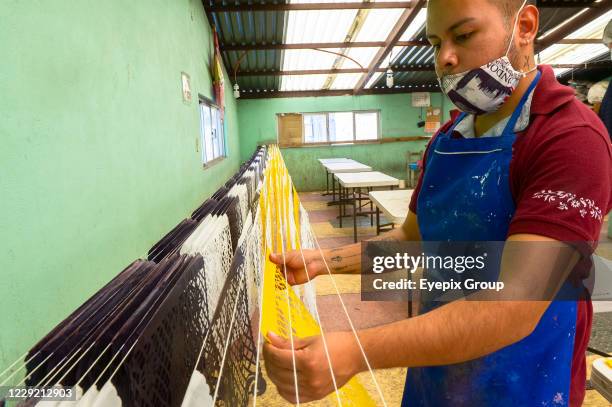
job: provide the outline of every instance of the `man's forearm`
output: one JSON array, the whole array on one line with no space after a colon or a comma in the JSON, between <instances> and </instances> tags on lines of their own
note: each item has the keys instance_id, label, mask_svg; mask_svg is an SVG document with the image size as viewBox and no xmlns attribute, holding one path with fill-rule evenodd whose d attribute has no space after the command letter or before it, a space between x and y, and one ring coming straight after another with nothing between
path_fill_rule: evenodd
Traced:
<instances>
[{"instance_id":1,"label":"man's forearm","mask_svg":"<svg viewBox=\"0 0 612 407\"><path fill-rule=\"evenodd\" d=\"M359 274L361 271L361 243L356 243L337 248L324 250L323 253L327 264L331 272L335 274ZM401 241L406 240L405 231L401 227L367 240L370 241Z\"/></svg>"},{"instance_id":2,"label":"man's forearm","mask_svg":"<svg viewBox=\"0 0 612 407\"><path fill-rule=\"evenodd\" d=\"M384 368L396 366L408 367L445 365L463 362L484 356L519 341L531 333L550 304L550 300L554 299L561 284L565 282L581 256L572 246L539 235L518 234L510 236L505 246L501 264L500 280L508 288L497 293L485 290L478 291L464 300L454 301L420 316L360 332L359 336L374 368Z\"/></svg>"},{"instance_id":3,"label":"man's forearm","mask_svg":"<svg viewBox=\"0 0 612 407\"><path fill-rule=\"evenodd\" d=\"M545 302L477 301L455 301L423 315L359 332L358 334L372 368L411 367L446 365L463 362L484 356L520 340L529 334L533 330L549 303ZM361 355L356 355L356 360L362 363ZM368 369L363 364L359 370Z\"/></svg>"}]
</instances>

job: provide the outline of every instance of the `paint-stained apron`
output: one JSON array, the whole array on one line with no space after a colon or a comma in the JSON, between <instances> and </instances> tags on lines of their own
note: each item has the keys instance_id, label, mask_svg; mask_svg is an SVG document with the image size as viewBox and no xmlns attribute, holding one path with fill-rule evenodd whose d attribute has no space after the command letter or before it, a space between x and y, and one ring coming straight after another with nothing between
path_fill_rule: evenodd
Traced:
<instances>
[{"instance_id":1,"label":"paint-stained apron","mask_svg":"<svg viewBox=\"0 0 612 407\"><path fill-rule=\"evenodd\" d=\"M560 406L569 404L570 374L576 323L576 301L553 301L532 334L517 343L476 360L447 366L415 368L408 369L402 405L411 407L418 406ZM422 186L417 203L417 216L423 241L469 242L470 241L506 241L509 225L515 211L515 207L509 184L509 167L512 156L512 147L515 140L514 128L529 95L538 83L541 73L536 77L510 119L501 137L455 139L451 137L455 125L467 115L461 115L451 129L436 138L429 149ZM420 308L426 312L438 307L442 303L423 303ZM416 331L410 335L420 335Z\"/></svg>"}]
</instances>

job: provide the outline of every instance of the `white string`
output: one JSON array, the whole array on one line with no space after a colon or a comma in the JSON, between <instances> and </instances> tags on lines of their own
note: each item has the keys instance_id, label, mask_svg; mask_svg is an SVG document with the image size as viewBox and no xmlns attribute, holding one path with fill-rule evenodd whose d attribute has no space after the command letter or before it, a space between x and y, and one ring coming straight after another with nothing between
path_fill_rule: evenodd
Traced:
<instances>
[{"instance_id":1,"label":"white string","mask_svg":"<svg viewBox=\"0 0 612 407\"><path fill-rule=\"evenodd\" d=\"M205 336L200 350L198 355L194 369L192 372L190 378L196 370L203 353L206 344L210 335L213 329L213 322L211 322L211 325ZM217 387L215 390L215 399L217 393L219 384L223 374L223 366L227 349L226 347L222 361L218 379L217 382ZM255 229L252 225L251 228L246 230L246 236L243 231L240 237L243 241L249 238L254 232ZM235 316L236 304L238 303L238 299L242 289L242 286L239 290L234 307L234 310L232 314L232 323L230 324L230 328L228 332L228 339L231 335L231 327ZM256 369L255 393L257 389L257 371ZM211 315L211 319L212 317L215 315ZM258 352L259 355L259 349Z\"/></svg>"},{"instance_id":2,"label":"white string","mask_svg":"<svg viewBox=\"0 0 612 407\"><path fill-rule=\"evenodd\" d=\"M34 368L30 374L26 376L24 380L26 379L38 370L53 354L52 352L51 354L46 357L39 365ZM21 368L15 371L3 381L0 385L1 386L5 385L11 377L21 370Z\"/></svg>"},{"instance_id":3,"label":"white string","mask_svg":"<svg viewBox=\"0 0 612 407\"><path fill-rule=\"evenodd\" d=\"M58 374L62 367L68 364L72 358L77 355L81 348L79 347L65 363L64 361L68 355L63 358L41 381L44 386L49 386L53 378ZM113 342L112 339L93 362L87 370L81 377L75 385L79 386L88 373L92 369L103 354L109 349ZM66 376L89 351L95 343L95 341L93 341L86 351L79 357L59 380L55 381L56 384L61 382ZM122 344L119 349L114 355L95 381L93 383L92 387L95 387L95 385L110 366L125 345L126 344ZM138 336L135 341L117 367L109 379L110 381L134 348L139 339ZM150 313L150 309L140 320L134 329L135 332L147 317ZM44 363L44 360L38 367L22 380L19 384L20 385ZM45 359L45 361L54 354L52 353ZM55 371L56 371L50 378L48 377ZM105 318L111 313L109 312ZM48 379L48 383L44 381ZM156 302L160 300L161 299L157 299ZM117 307L114 307L112 311ZM129 340L131 336L127 338Z\"/></svg>"},{"instance_id":4,"label":"white string","mask_svg":"<svg viewBox=\"0 0 612 407\"><path fill-rule=\"evenodd\" d=\"M141 338L147 325L137 334L139 332L139 328L147 319L147 324L155 317L165 299L170 295L173 287L168 287L169 291L162 291L158 297L154 299L150 307L141 318L133 329L132 334L128 335L124 343L120 345L118 350L114 354L111 359L93 383L92 388L98 383L104 374L112 364L113 362L133 336L136 335L134 342L130 347L113 372L107 381L111 381L114 376L125 361ZM79 386L82 381L99 360L113 344L113 338L100 353L87 370L78 381L76 385ZM84 353L79 360L84 357L95 343L95 340L90 347ZM65 375L73 368L78 361L77 361L58 382L64 379ZM190 264L185 263L182 272L185 272L185 268ZM160 303L159 307L155 308L159 302ZM101 384L100 389L103 387Z\"/></svg>"},{"instance_id":5,"label":"white string","mask_svg":"<svg viewBox=\"0 0 612 407\"><path fill-rule=\"evenodd\" d=\"M264 295L263 297L264 279L264 274L260 263L260 274L261 272L260 283L261 285L259 299L260 297L259 318L259 327L257 341L257 348L256 357L254 389L253 398L253 407L256 407L257 403L257 390L259 375L259 367L261 346L262 332L261 334L262 327L262 323L263 319L262 316ZM264 236L263 239L267 239ZM267 245L267 241L265 244Z\"/></svg>"},{"instance_id":6,"label":"white string","mask_svg":"<svg viewBox=\"0 0 612 407\"><path fill-rule=\"evenodd\" d=\"M315 233L313 233L314 240L320 255L324 263L342 307L347 317L349 324L358 344L360 350L379 395L382 401L384 406L387 407L387 405L379 385L376 379L366 354L360 341L353 323L348 312L334 278L324 256ZM280 150L279 155L280 157ZM282 155L281 158L282 161ZM283 162L284 165L284 159Z\"/></svg>"},{"instance_id":7,"label":"white string","mask_svg":"<svg viewBox=\"0 0 612 407\"><path fill-rule=\"evenodd\" d=\"M73 349L40 380L38 385L48 379L53 379L57 373L75 357L84 346L78 346L85 344L94 334L98 332L98 328L114 314L117 309L118 309L131 299L133 293L143 286L141 285L137 285L128 292L124 299L111 308L94 326L86 336L80 339ZM54 351L46 358L18 384L22 384L28 378L52 356L56 353ZM96 342L94 340L87 349L70 368L67 372L69 372L89 351ZM78 326L80 327L96 315L94 312ZM116 295L118 292L114 292L99 308L100 308ZM70 335L62 341L59 346L66 342L71 335ZM67 361L66 359L67 355L71 355Z\"/></svg>"},{"instance_id":8,"label":"white string","mask_svg":"<svg viewBox=\"0 0 612 407\"><path fill-rule=\"evenodd\" d=\"M331 361L322 323L320 317L318 310L317 302L315 297L314 305L315 315L317 322L320 327L322 340L326 356L329 366L331 374L337 400L339 405L342 406L342 403L340 398L336 380ZM309 284L311 283L303 251L301 243L299 246L299 250ZM301 235L297 239L301 240Z\"/></svg>"},{"instance_id":9,"label":"white string","mask_svg":"<svg viewBox=\"0 0 612 407\"><path fill-rule=\"evenodd\" d=\"M23 359L24 359L28 352L25 352L25 353L15 360L11 365L7 367L4 371L0 372L0 377L7 373L9 371L19 362ZM30 358L29 359L33 358L38 352ZM27 361L23 362L25 363L29 362Z\"/></svg>"},{"instance_id":10,"label":"white string","mask_svg":"<svg viewBox=\"0 0 612 407\"><path fill-rule=\"evenodd\" d=\"M78 347L75 352L69 353L52 369L48 373L41 381L41 386L45 387L48 386L52 379L54 379L59 373L63 367L68 365L74 357L76 357L82 347ZM87 353L87 350L77 359L75 363L71 365L70 369L68 369L64 376L69 373L73 366L81 360ZM96 343L94 342L89 346L88 351ZM21 382L25 381L25 379Z\"/></svg>"},{"instance_id":11,"label":"white string","mask_svg":"<svg viewBox=\"0 0 612 407\"><path fill-rule=\"evenodd\" d=\"M0 387L4 385L18 372L25 368L30 361L40 354L40 350L23 362L23 364L9 376L0 383ZM93 318L96 312L93 312L83 321L68 335L56 346L62 346L73 334L77 330L92 318ZM51 352L48 356L35 367L19 384L23 383L28 378L40 368L55 352ZM123 303L126 300L122 300L121 302L110 310L103 319L92 328L95 329L115 310L118 305ZM111 295L101 304L96 309L100 309L118 293L116 292ZM8 368L5 371L9 369L21 360L29 352L26 352L23 356L18 359ZM74 316L77 318L82 315L84 311ZM70 352L74 351L77 345ZM132 289L128 294L128 295L133 291ZM79 342L82 343L84 339Z\"/></svg>"},{"instance_id":12,"label":"white string","mask_svg":"<svg viewBox=\"0 0 612 407\"><path fill-rule=\"evenodd\" d=\"M194 368L190 376L190 380L193 375L197 369L200 360L203 353L204 348L210 334L212 330L212 321L209 327L203 340L202 345L195 363ZM189 391L189 387L185 390Z\"/></svg>"},{"instance_id":13,"label":"white string","mask_svg":"<svg viewBox=\"0 0 612 407\"><path fill-rule=\"evenodd\" d=\"M78 386L96 364L103 354L104 354L111 344L110 342L106 347L92 363L90 366L81 377L78 381L77 383L77 387Z\"/></svg>"},{"instance_id":14,"label":"white string","mask_svg":"<svg viewBox=\"0 0 612 407\"><path fill-rule=\"evenodd\" d=\"M289 333L291 345L294 379L295 390L296 396L296 401L298 406L300 405L297 373L295 355L295 351L293 335L291 309L289 297L289 286L286 282L285 290L285 294L288 308L289 324ZM286 269L286 264L285 251L283 239L282 234L282 225L281 227L281 235L280 237L281 253L283 260L283 268L285 280L287 280ZM275 205L277 210L277 223L280 218L279 206L282 200L278 200ZM276 191L279 192L280 190L278 183L278 175L277 173L276 186ZM280 158L280 150L278 155Z\"/></svg>"},{"instance_id":15,"label":"white string","mask_svg":"<svg viewBox=\"0 0 612 407\"><path fill-rule=\"evenodd\" d=\"M161 304L170 294L172 287L168 287L168 291L162 291L158 297L154 299L149 309L143 315L133 328L133 332L127 337L125 342L119 348L98 378L95 383L101 378L103 373L108 369L116 357L124 347L126 343L130 341L133 336L142 334L144 330L139 333L141 334L136 334L143 323L148 324L160 309L156 304ZM70 362L80 351L80 346L65 363L64 360L65 358L40 381L44 383L43 386L48 386L55 377L61 370L62 367L67 366ZM95 339L90 345L74 363L73 363L60 379L53 382L60 383L89 352L96 342ZM89 372L96 364L102 355L105 354L114 342L114 337L109 342L94 361L90 365L86 372L80 378L77 383L79 385ZM129 355L140 338L140 336L136 336L134 343L130 348L125 356L119 364L111 377L111 379ZM127 297L120 304L124 303L137 288L135 287L129 292ZM103 319L107 319L111 314L119 305L118 303ZM189 263L185 263L182 272L184 272ZM57 370L50 378L49 375ZM167 283L173 286L170 281ZM96 326L101 323L100 321Z\"/></svg>"},{"instance_id":16,"label":"white string","mask_svg":"<svg viewBox=\"0 0 612 407\"><path fill-rule=\"evenodd\" d=\"M29 352L26 352L0 373L0 377L4 376L20 362L23 363L0 383L0 386L6 384L13 376L26 367L28 363L39 355L40 350L26 360L23 360ZM74 357L77 356L83 347L75 347L76 349L71 350L46 376L42 378L40 382L51 381L60 372L63 367L67 366ZM86 342L106 319L113 314L115 310L128 300L133 292L137 290L140 286L135 286L128 294L125 299L117 304L92 328L87 336L79 341L80 345ZM44 359L27 375L19 383L23 383L41 367L45 364L45 362L56 353L52 352ZM63 376L59 380L63 380L66 376L74 367L89 351L95 343L94 340L90 345L74 363L70 367ZM79 380L79 385L86 375L95 365L100 358L112 344L112 340L95 360L85 373ZM111 377L111 379L123 362L131 352L138 340L136 340ZM97 313L92 311L89 316L76 327L77 329L87 322ZM117 293L115 292L96 308L100 309L117 294ZM117 355L116 353L103 371L103 374L110 366L110 365ZM58 346L60 346L72 336L68 335ZM142 323L148 314L148 312L138 324L138 326ZM209 333L208 331L203 343L205 343ZM198 360L200 358L203 348L202 346ZM76 317L81 316L82 312L74 316ZM121 345L122 350L125 345Z\"/></svg>"},{"instance_id":17,"label":"white string","mask_svg":"<svg viewBox=\"0 0 612 407\"><path fill-rule=\"evenodd\" d=\"M355 328L351 319L349 315L334 278L326 261L321 248L317 239L316 234L313 233L314 240L321 257L322 258L335 290L337 294L345 314L346 314L349 324L358 344L360 350L376 388L382 401L384 406L386 407L387 405L379 385L376 379L366 354L360 341Z\"/></svg>"},{"instance_id":18,"label":"white string","mask_svg":"<svg viewBox=\"0 0 612 407\"><path fill-rule=\"evenodd\" d=\"M240 285L236 298L232 313L232 317L228 331L225 346L224 352L219 370L219 376L215 388L212 405L214 406L216 402L223 372L223 370L227 354L232 333L232 329L234 324L238 301L239 303L240 295L244 286Z\"/></svg>"}]
</instances>

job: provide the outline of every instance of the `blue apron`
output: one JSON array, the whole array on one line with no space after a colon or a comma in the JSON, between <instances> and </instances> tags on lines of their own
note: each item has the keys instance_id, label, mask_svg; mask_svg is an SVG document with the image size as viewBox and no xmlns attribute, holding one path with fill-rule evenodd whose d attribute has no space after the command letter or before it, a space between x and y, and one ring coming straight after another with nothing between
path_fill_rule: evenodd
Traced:
<instances>
[{"instance_id":1,"label":"blue apron","mask_svg":"<svg viewBox=\"0 0 612 407\"><path fill-rule=\"evenodd\" d=\"M402 406L558 406L569 405L570 374L576 323L576 301L553 301L544 314L533 333L519 342L476 360L447 366L415 368L408 368ZM529 95L535 87L541 76L539 72L511 117L501 137L491 137L454 140L451 136L455 127L466 115L461 115L449 131L438 135L429 149L423 181L417 204L417 217L424 244L428 241L468 242L473 241L506 241L510 222L515 212L515 207L509 184L509 167L512 156L512 147L515 140L514 128ZM434 303L422 303L422 309L426 312L436 307Z\"/></svg>"}]
</instances>

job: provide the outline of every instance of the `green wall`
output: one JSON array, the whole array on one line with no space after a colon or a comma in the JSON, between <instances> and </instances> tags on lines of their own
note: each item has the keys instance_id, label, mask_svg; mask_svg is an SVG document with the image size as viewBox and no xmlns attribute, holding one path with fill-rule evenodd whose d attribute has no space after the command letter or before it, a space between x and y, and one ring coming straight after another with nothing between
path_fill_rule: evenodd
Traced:
<instances>
[{"instance_id":1,"label":"green wall","mask_svg":"<svg viewBox=\"0 0 612 407\"><path fill-rule=\"evenodd\" d=\"M226 87L229 159L203 170L196 144L200 134L197 92L210 97L213 92L208 68L211 52L211 32L200 0L79 0L3 0L0 9L0 96L0 268L2 275L0 286L0 372L131 261L146 254L148 248L185 217L236 171L239 164L238 119L229 81ZM189 105L182 102L181 70L190 74L194 99Z\"/></svg>"},{"instance_id":2,"label":"green wall","mask_svg":"<svg viewBox=\"0 0 612 407\"><path fill-rule=\"evenodd\" d=\"M277 113L293 113L327 111L369 110L374 109L380 110L382 137L425 136L423 129L416 127L422 113L424 121L425 109L421 114L421 109L411 107L411 94L394 94L392 95L374 95L327 97L259 99L239 99L238 103L241 155L242 159L246 159L258 144L268 141L275 141L277 136ZM411 141L361 145L304 147L283 149L283 156L297 188L302 191L321 190L325 188L325 174L317 158L342 157L351 158L371 166L375 170L383 172L401 179L406 179L407 151L424 151L427 141ZM448 112L452 107L450 101L439 93L432 93L431 102L433 106L442 107L444 114L444 120L448 120Z\"/></svg>"}]
</instances>

